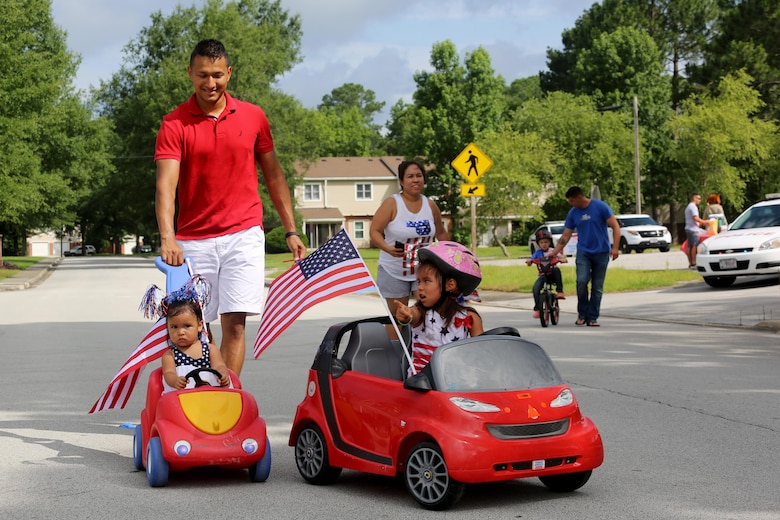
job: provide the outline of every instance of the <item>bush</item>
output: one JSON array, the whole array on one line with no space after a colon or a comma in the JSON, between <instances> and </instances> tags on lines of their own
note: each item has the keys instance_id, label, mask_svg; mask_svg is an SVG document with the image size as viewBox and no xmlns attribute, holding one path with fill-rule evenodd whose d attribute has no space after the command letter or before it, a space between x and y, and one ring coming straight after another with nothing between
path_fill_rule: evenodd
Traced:
<instances>
[{"instance_id":1,"label":"bush","mask_svg":"<svg viewBox=\"0 0 780 520\"><path fill-rule=\"evenodd\" d=\"M286 233L283 227L280 226L273 229L265 234L266 244L266 248L265 246L266 253L271 254L289 252L285 236ZM302 233L300 237L305 246L308 248L308 238Z\"/></svg>"}]
</instances>

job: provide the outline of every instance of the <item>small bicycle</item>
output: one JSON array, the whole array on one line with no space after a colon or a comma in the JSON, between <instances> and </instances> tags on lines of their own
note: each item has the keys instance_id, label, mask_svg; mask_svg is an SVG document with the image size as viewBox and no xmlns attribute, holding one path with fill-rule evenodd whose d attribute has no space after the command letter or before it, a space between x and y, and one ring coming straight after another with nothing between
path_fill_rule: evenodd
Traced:
<instances>
[{"instance_id":1,"label":"small bicycle","mask_svg":"<svg viewBox=\"0 0 780 520\"><path fill-rule=\"evenodd\" d=\"M560 311L558 298L554 283L551 274L554 266L561 261L556 257L542 257L531 262L537 266L540 276L545 276L544 284L540 293L539 304L539 317L542 327L547 327L550 322L553 326L558 324Z\"/></svg>"}]
</instances>

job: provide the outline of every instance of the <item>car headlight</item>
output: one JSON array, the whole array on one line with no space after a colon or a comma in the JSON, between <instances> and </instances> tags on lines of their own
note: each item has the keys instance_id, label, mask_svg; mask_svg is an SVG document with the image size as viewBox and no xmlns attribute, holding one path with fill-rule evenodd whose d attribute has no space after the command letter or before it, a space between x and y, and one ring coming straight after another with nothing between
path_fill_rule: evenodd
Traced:
<instances>
[{"instance_id":1,"label":"car headlight","mask_svg":"<svg viewBox=\"0 0 780 520\"><path fill-rule=\"evenodd\" d=\"M574 401L574 397L572 392L568 389L563 389L555 399L551 401L550 406L553 408L566 406L571 405Z\"/></svg>"},{"instance_id":2,"label":"car headlight","mask_svg":"<svg viewBox=\"0 0 780 520\"><path fill-rule=\"evenodd\" d=\"M763 250L774 249L780 247L780 239L772 239L762 243L758 248L759 251Z\"/></svg>"},{"instance_id":3,"label":"car headlight","mask_svg":"<svg viewBox=\"0 0 780 520\"><path fill-rule=\"evenodd\" d=\"M476 400L460 397L451 397L450 401L463 410L470 412L498 412L501 410L494 405L477 401Z\"/></svg>"},{"instance_id":4,"label":"car headlight","mask_svg":"<svg viewBox=\"0 0 780 520\"><path fill-rule=\"evenodd\" d=\"M706 241L704 242L700 242L698 246L698 253L701 254L708 254L708 246Z\"/></svg>"}]
</instances>

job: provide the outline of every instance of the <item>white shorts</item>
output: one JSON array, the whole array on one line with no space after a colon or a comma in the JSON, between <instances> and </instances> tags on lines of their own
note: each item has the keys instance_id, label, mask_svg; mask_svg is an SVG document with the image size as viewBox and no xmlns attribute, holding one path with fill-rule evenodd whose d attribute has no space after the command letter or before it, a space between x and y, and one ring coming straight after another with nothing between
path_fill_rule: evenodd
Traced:
<instances>
[{"instance_id":1,"label":"white shorts","mask_svg":"<svg viewBox=\"0 0 780 520\"><path fill-rule=\"evenodd\" d=\"M264 233L260 225L249 229L222 236L199 240L182 240L178 242L185 255L192 260L194 273L202 275L212 283L211 299L204 312L204 321L208 323L215 321L219 314L238 312L254 315L260 314L263 308L265 267L265 242Z\"/></svg>"}]
</instances>

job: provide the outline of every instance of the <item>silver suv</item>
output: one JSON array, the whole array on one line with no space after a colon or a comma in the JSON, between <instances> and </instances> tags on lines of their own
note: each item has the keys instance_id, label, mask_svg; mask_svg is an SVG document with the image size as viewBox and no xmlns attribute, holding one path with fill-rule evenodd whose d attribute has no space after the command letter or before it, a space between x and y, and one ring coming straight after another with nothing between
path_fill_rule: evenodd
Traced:
<instances>
[{"instance_id":1,"label":"silver suv","mask_svg":"<svg viewBox=\"0 0 780 520\"><path fill-rule=\"evenodd\" d=\"M669 252L672 241L671 232L664 226L660 225L648 215L644 214L624 214L620 215L616 215L620 228L620 249L622 253L629 253L632 251L642 252L646 249L657 248L662 252Z\"/></svg>"},{"instance_id":2,"label":"silver suv","mask_svg":"<svg viewBox=\"0 0 780 520\"><path fill-rule=\"evenodd\" d=\"M64 252L64 256L82 256L82 246L77 247L72 249ZM96 248L92 245L86 245L86 255L96 255Z\"/></svg>"}]
</instances>

